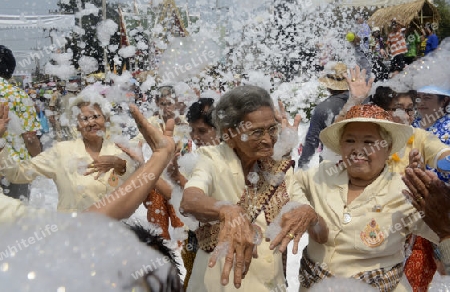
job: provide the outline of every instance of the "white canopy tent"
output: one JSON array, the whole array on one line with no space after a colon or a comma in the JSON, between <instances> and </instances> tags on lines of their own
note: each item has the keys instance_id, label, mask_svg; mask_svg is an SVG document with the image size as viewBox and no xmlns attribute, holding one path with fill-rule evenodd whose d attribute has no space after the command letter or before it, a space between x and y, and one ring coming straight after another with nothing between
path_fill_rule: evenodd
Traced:
<instances>
[{"instance_id":1,"label":"white canopy tent","mask_svg":"<svg viewBox=\"0 0 450 292\"><path fill-rule=\"evenodd\" d=\"M37 28L46 29L66 29L71 28L75 26L75 19L74 15L35 15L31 16L17 15L4 15L0 14L0 30L13 29L33 29Z\"/></svg>"}]
</instances>

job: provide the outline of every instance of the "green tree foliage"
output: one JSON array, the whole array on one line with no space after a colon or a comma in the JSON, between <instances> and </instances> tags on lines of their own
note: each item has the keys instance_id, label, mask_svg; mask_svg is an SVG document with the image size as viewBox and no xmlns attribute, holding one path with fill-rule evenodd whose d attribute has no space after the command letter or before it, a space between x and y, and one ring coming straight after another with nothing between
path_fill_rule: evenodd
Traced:
<instances>
[{"instance_id":1,"label":"green tree foliage","mask_svg":"<svg viewBox=\"0 0 450 292\"><path fill-rule=\"evenodd\" d=\"M97 26L102 20L102 13L101 9L102 5L102 0L70 0L69 4L65 4L59 1L57 5L62 13L70 14L74 14L85 8L86 3L90 3L100 8L97 15L90 14L82 17L81 22L84 33L80 35L73 32L71 38L68 38L68 43L65 49L71 49L73 53L73 63L76 69L78 66L78 61L82 55L93 57L98 61L99 65L98 72L104 72L103 57L103 49L96 36ZM110 19L119 24L118 7L116 3L107 3L110 1L107 1L106 18ZM115 55L119 47L120 37L120 33L119 31L110 38L110 45L116 45L117 49L112 51L108 51L108 61L111 70L112 63L112 59ZM79 19L77 19L77 25L81 24ZM79 5L81 2L81 8Z\"/></svg>"},{"instance_id":2,"label":"green tree foliage","mask_svg":"<svg viewBox=\"0 0 450 292\"><path fill-rule=\"evenodd\" d=\"M441 18L438 29L436 33L441 40L447 37L450 37L450 4L448 1L444 0L434 0L434 4L436 5L439 12Z\"/></svg>"}]
</instances>

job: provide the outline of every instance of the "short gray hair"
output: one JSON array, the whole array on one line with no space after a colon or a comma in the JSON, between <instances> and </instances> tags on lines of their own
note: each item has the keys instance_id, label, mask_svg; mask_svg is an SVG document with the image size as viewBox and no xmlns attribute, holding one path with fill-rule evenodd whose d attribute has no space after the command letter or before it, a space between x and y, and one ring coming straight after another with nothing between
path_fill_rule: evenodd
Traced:
<instances>
[{"instance_id":1,"label":"short gray hair","mask_svg":"<svg viewBox=\"0 0 450 292\"><path fill-rule=\"evenodd\" d=\"M222 130L228 128L237 127L247 114L255 111L261 107L269 107L274 111L274 105L269 93L264 89L257 86L246 85L242 86L239 86L229 91L221 97L213 113L213 121L217 128L222 134Z\"/></svg>"}]
</instances>

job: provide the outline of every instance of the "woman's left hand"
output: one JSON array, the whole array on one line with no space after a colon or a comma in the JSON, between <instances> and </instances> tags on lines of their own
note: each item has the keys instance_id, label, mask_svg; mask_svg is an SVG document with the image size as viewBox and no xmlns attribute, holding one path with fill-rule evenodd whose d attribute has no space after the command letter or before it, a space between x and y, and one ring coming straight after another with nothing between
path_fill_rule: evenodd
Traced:
<instances>
[{"instance_id":1,"label":"woman's left hand","mask_svg":"<svg viewBox=\"0 0 450 292\"><path fill-rule=\"evenodd\" d=\"M86 176L94 173L98 173L94 178L94 179L98 179L100 175L101 175L107 172L112 169L118 174L121 175L126 172L126 161L116 156L99 156L98 158L94 160L91 164L88 165L88 169L84 175Z\"/></svg>"},{"instance_id":2,"label":"woman's left hand","mask_svg":"<svg viewBox=\"0 0 450 292\"><path fill-rule=\"evenodd\" d=\"M294 240L293 254L297 254L298 250L298 245L302 236L307 230L318 218L316 212L308 205L303 205L292 210L282 215L281 224L282 231L278 234L276 238L271 242L270 247L271 250L275 249L275 247L279 245L279 251L284 252L288 245L291 240Z\"/></svg>"},{"instance_id":3,"label":"woman's left hand","mask_svg":"<svg viewBox=\"0 0 450 292\"><path fill-rule=\"evenodd\" d=\"M289 122L288 116L283 103L279 98L278 103L280 111L276 111L276 118L277 122L281 123L282 129L282 130L286 129L290 129L295 130L295 134L296 133L298 132L298 127L302 119L301 115L297 114L294 119L294 123L291 125Z\"/></svg>"}]
</instances>

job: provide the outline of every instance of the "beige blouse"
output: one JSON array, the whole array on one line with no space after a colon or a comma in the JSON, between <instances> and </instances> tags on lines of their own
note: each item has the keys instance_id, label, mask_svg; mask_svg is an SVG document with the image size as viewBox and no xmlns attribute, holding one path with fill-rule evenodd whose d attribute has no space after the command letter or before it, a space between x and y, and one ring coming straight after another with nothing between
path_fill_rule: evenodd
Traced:
<instances>
[{"instance_id":1,"label":"beige blouse","mask_svg":"<svg viewBox=\"0 0 450 292\"><path fill-rule=\"evenodd\" d=\"M206 291L276 291L273 289L285 287L281 254L269 250L270 243L263 241L258 247L258 258L252 260L249 271L242 283L240 289L235 289L233 283L233 274L231 274L229 283L226 287L220 284L221 274L225 259L220 259L212 269L207 266L210 255L202 250L198 251L195 260L193 270L188 286L188 290L197 292ZM207 195L221 201L237 203L243 193L245 186L244 176L240 160L232 149L225 142L217 146L205 146L198 149L199 158L191 176L184 188L195 187L200 188ZM289 170L285 175L286 187L291 199L302 203L308 204L293 176L293 171ZM263 211L257 218L256 222L265 233L267 226Z\"/></svg>"},{"instance_id":2,"label":"beige blouse","mask_svg":"<svg viewBox=\"0 0 450 292\"><path fill-rule=\"evenodd\" d=\"M34 180L38 176L44 176L51 179L55 182L58 192L58 211L69 212L83 211L116 189L116 187L124 182L135 171L135 162L111 141L104 139L100 155L112 155L117 156L127 161L126 172L124 175L113 177L119 180L115 182L113 180L112 170L102 175L97 180L93 178L98 174L84 175L87 165L93 162L92 158L86 151L82 139L75 140L56 143L53 147L28 160L16 162L10 160L7 151L3 150L0 153L1 168L0 174L6 177L10 182L17 183L28 183Z\"/></svg>"},{"instance_id":3,"label":"beige blouse","mask_svg":"<svg viewBox=\"0 0 450 292\"><path fill-rule=\"evenodd\" d=\"M390 172L387 167L373 183L367 187L359 197L346 206L349 179L346 170L331 162L322 162L319 167L305 172L300 170L295 174L303 191L318 214L323 217L329 229L328 241L324 244L319 244L311 239L307 247L307 253L313 262L325 264L327 269L336 276L349 277L363 271L368 271L384 267L390 268L404 261L404 243L407 234L412 233L419 235L434 242L439 242L438 238L423 221L420 215L405 198L401 191L406 188L399 174ZM402 291L400 286L398 291Z\"/></svg>"}]
</instances>

